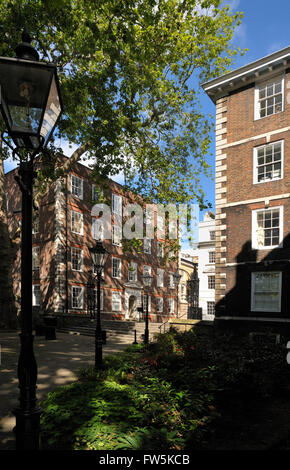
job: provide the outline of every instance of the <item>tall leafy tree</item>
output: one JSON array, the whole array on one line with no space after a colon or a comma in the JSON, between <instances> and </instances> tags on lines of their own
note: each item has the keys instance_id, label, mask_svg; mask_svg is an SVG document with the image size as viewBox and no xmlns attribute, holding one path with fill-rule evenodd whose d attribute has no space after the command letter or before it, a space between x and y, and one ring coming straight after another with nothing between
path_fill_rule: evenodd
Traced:
<instances>
[{"instance_id":1,"label":"tall leafy tree","mask_svg":"<svg viewBox=\"0 0 290 470\"><path fill-rule=\"evenodd\" d=\"M14 56L14 48L18 44L23 27L26 26L43 61L53 61L57 64L65 110L58 129L58 135L77 145L77 149L65 166L71 165L84 155L94 161L94 172L96 179L123 172L127 187L156 202L179 202L198 201L202 208L207 203L199 182L200 174L210 174L206 158L210 143L211 120L203 114L199 104L199 89L202 82L225 72L229 67L234 56L241 51L232 47L231 42L236 26L241 22L242 13L234 13L219 0L0 0L0 56ZM47 165L39 175L39 180L44 180L52 173ZM2 150L2 158L8 154Z\"/></svg>"},{"instance_id":2,"label":"tall leafy tree","mask_svg":"<svg viewBox=\"0 0 290 470\"><path fill-rule=\"evenodd\" d=\"M210 121L202 114L198 100L198 90L201 82L226 71L233 56L239 52L231 47L230 41L241 18L241 13L232 14L228 6L221 6L221 0L48 0L1 0L0 5L0 15L2 27L1 55L10 55L19 40L21 29L26 25L43 60L57 62L65 111L59 127L60 135L79 146L73 157L74 161L85 153L90 158L95 159L95 173L101 176L123 172L131 188L160 202L197 200L203 205L204 196L199 186L199 175L209 170L205 157L210 143Z\"/></svg>"}]
</instances>

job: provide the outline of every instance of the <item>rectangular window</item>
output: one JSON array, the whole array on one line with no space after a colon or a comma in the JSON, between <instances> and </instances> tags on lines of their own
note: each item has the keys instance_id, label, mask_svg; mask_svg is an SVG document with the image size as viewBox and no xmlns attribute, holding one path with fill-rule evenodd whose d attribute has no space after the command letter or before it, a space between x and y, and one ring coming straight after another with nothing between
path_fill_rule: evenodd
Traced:
<instances>
[{"instance_id":1,"label":"rectangular window","mask_svg":"<svg viewBox=\"0 0 290 470\"><path fill-rule=\"evenodd\" d=\"M104 300L104 292L102 289L100 292L100 308L101 312L103 310ZM97 310L97 289L94 289L94 297L95 307Z\"/></svg>"},{"instance_id":2,"label":"rectangular window","mask_svg":"<svg viewBox=\"0 0 290 470\"><path fill-rule=\"evenodd\" d=\"M113 193L112 196L112 212L117 215L122 216L122 196L117 195Z\"/></svg>"},{"instance_id":3,"label":"rectangular window","mask_svg":"<svg viewBox=\"0 0 290 470\"><path fill-rule=\"evenodd\" d=\"M147 296L147 294L143 296L143 303L144 313L146 312L147 306L147 297L148 299L148 312L151 312L151 295Z\"/></svg>"},{"instance_id":4,"label":"rectangular window","mask_svg":"<svg viewBox=\"0 0 290 470\"><path fill-rule=\"evenodd\" d=\"M275 312L281 312L281 290L282 272L253 272L252 275L252 285L251 308L252 311Z\"/></svg>"},{"instance_id":5,"label":"rectangular window","mask_svg":"<svg viewBox=\"0 0 290 470\"><path fill-rule=\"evenodd\" d=\"M215 239L215 231L209 231L210 239L210 241L214 241Z\"/></svg>"},{"instance_id":6,"label":"rectangular window","mask_svg":"<svg viewBox=\"0 0 290 470\"><path fill-rule=\"evenodd\" d=\"M92 201L97 202L99 201L101 195L102 196L103 194L103 190L99 188L100 187L92 183Z\"/></svg>"},{"instance_id":7,"label":"rectangular window","mask_svg":"<svg viewBox=\"0 0 290 470\"><path fill-rule=\"evenodd\" d=\"M72 300L72 308L75 309L83 309L83 287L76 286L72 286L72 292L71 290Z\"/></svg>"},{"instance_id":8,"label":"rectangular window","mask_svg":"<svg viewBox=\"0 0 290 470\"><path fill-rule=\"evenodd\" d=\"M122 229L121 227L116 225L112 225L112 244L117 246L121 246L122 244Z\"/></svg>"},{"instance_id":9,"label":"rectangular window","mask_svg":"<svg viewBox=\"0 0 290 470\"><path fill-rule=\"evenodd\" d=\"M71 250L71 264L72 270L81 271L82 271L83 267L83 252L81 249L74 247L72 247Z\"/></svg>"},{"instance_id":10,"label":"rectangular window","mask_svg":"<svg viewBox=\"0 0 290 470\"><path fill-rule=\"evenodd\" d=\"M121 259L119 258L114 258L113 256L112 261L112 277L115 278L120 279L121 277Z\"/></svg>"},{"instance_id":11,"label":"rectangular window","mask_svg":"<svg viewBox=\"0 0 290 470\"><path fill-rule=\"evenodd\" d=\"M33 222L32 233L35 234L39 233L39 215L34 215L33 218Z\"/></svg>"},{"instance_id":12,"label":"rectangular window","mask_svg":"<svg viewBox=\"0 0 290 470\"><path fill-rule=\"evenodd\" d=\"M159 257L163 257L164 255L164 246L162 242L157 242L157 256Z\"/></svg>"},{"instance_id":13,"label":"rectangular window","mask_svg":"<svg viewBox=\"0 0 290 470\"><path fill-rule=\"evenodd\" d=\"M114 292L113 290L112 295L112 311L121 311L122 309L122 302L121 293L119 292Z\"/></svg>"},{"instance_id":14,"label":"rectangular window","mask_svg":"<svg viewBox=\"0 0 290 470\"><path fill-rule=\"evenodd\" d=\"M214 315L215 313L215 302L211 301L208 301L207 304L207 314L210 315Z\"/></svg>"},{"instance_id":15,"label":"rectangular window","mask_svg":"<svg viewBox=\"0 0 290 470\"><path fill-rule=\"evenodd\" d=\"M211 251L207 254L209 254L209 263L215 263L215 252L213 251Z\"/></svg>"},{"instance_id":16,"label":"rectangular window","mask_svg":"<svg viewBox=\"0 0 290 470\"><path fill-rule=\"evenodd\" d=\"M279 246L280 243L282 243L283 233L283 206L272 208L271 209L255 210L252 213L252 247L255 249L270 249Z\"/></svg>"},{"instance_id":17,"label":"rectangular window","mask_svg":"<svg viewBox=\"0 0 290 470\"><path fill-rule=\"evenodd\" d=\"M161 297L156 297L156 311L160 313L163 312L163 298Z\"/></svg>"},{"instance_id":18,"label":"rectangular window","mask_svg":"<svg viewBox=\"0 0 290 470\"><path fill-rule=\"evenodd\" d=\"M168 308L169 314L174 314L174 303L175 305L174 299L170 298L168 300Z\"/></svg>"},{"instance_id":19,"label":"rectangular window","mask_svg":"<svg viewBox=\"0 0 290 470\"><path fill-rule=\"evenodd\" d=\"M78 234L83 235L83 214L79 212L72 210L71 213L71 231Z\"/></svg>"},{"instance_id":20,"label":"rectangular window","mask_svg":"<svg viewBox=\"0 0 290 470\"><path fill-rule=\"evenodd\" d=\"M254 183L259 183L266 182L282 178L283 160L283 141L274 143L261 146L254 148Z\"/></svg>"},{"instance_id":21,"label":"rectangular window","mask_svg":"<svg viewBox=\"0 0 290 470\"><path fill-rule=\"evenodd\" d=\"M131 262L128 266L128 280L131 281L137 281L137 263L135 263Z\"/></svg>"},{"instance_id":22,"label":"rectangular window","mask_svg":"<svg viewBox=\"0 0 290 470\"><path fill-rule=\"evenodd\" d=\"M32 248L32 269L35 270L40 268L40 247L38 246Z\"/></svg>"},{"instance_id":23,"label":"rectangular window","mask_svg":"<svg viewBox=\"0 0 290 470\"><path fill-rule=\"evenodd\" d=\"M284 78L278 78L270 82L261 84L256 86L255 93L255 119L260 119L283 111L283 100Z\"/></svg>"},{"instance_id":24,"label":"rectangular window","mask_svg":"<svg viewBox=\"0 0 290 470\"><path fill-rule=\"evenodd\" d=\"M78 197L79 199L83 199L83 180L80 178L74 175L71 175L71 194L74 196Z\"/></svg>"},{"instance_id":25,"label":"rectangular window","mask_svg":"<svg viewBox=\"0 0 290 470\"><path fill-rule=\"evenodd\" d=\"M151 239L149 238L144 238L143 242L144 252L145 253L147 254L151 254Z\"/></svg>"},{"instance_id":26,"label":"rectangular window","mask_svg":"<svg viewBox=\"0 0 290 470\"><path fill-rule=\"evenodd\" d=\"M174 282L173 273L169 273L168 284L170 289L171 287L171 289L175 288Z\"/></svg>"},{"instance_id":27,"label":"rectangular window","mask_svg":"<svg viewBox=\"0 0 290 470\"><path fill-rule=\"evenodd\" d=\"M103 241L104 237L104 227L102 221L99 219L93 218L92 221L92 236L95 240L102 241Z\"/></svg>"},{"instance_id":28,"label":"rectangular window","mask_svg":"<svg viewBox=\"0 0 290 470\"><path fill-rule=\"evenodd\" d=\"M215 289L215 276L208 276L208 289Z\"/></svg>"},{"instance_id":29,"label":"rectangular window","mask_svg":"<svg viewBox=\"0 0 290 470\"><path fill-rule=\"evenodd\" d=\"M32 295L33 301L33 306L40 306L41 302L41 298L40 285L35 285L35 283L32 287L32 291L33 297Z\"/></svg>"},{"instance_id":30,"label":"rectangular window","mask_svg":"<svg viewBox=\"0 0 290 470\"><path fill-rule=\"evenodd\" d=\"M164 287L164 270L158 268L157 271L157 287Z\"/></svg>"},{"instance_id":31,"label":"rectangular window","mask_svg":"<svg viewBox=\"0 0 290 470\"><path fill-rule=\"evenodd\" d=\"M149 274L150 276L151 274L151 266L145 265L143 267L143 275Z\"/></svg>"}]
</instances>

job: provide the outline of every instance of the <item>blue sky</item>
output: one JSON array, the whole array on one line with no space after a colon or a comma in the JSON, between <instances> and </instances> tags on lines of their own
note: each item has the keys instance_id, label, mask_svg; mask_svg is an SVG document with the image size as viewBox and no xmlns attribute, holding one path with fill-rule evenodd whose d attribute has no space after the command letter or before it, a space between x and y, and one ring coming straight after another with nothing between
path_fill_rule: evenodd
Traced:
<instances>
[{"instance_id":1,"label":"blue sky","mask_svg":"<svg viewBox=\"0 0 290 470\"><path fill-rule=\"evenodd\" d=\"M290 45L289 30L290 32L290 0L233 0L223 2L230 5L233 11L240 11L244 12L244 17L241 24L236 30L232 42L235 47L239 47L243 49L247 48L248 50L244 56L238 58L232 68L235 69L254 61ZM215 210L214 189L214 181L204 177L200 180L208 201L213 205L213 211ZM211 114L215 114L215 106L203 91L202 98L203 112ZM212 156L208 161L211 165L214 165L214 160ZM214 154L214 134L211 150ZM201 212L200 218L203 216Z\"/></svg>"},{"instance_id":2,"label":"blue sky","mask_svg":"<svg viewBox=\"0 0 290 470\"><path fill-rule=\"evenodd\" d=\"M240 11L244 12L244 17L241 24L236 30L232 42L235 47L247 48L248 52L242 57L238 57L232 68L237 68L263 57L271 53L288 46L290 43L289 37L290 15L290 0L232 0L223 2L230 5L232 11ZM214 189L214 181L208 178L202 177L201 182L207 200L213 205L213 211L215 210ZM214 115L215 111L215 106L202 90L201 102L205 113ZM63 140L60 144L68 156L73 152ZM5 171L9 171L16 166L14 162L6 162L4 165ZM208 163L214 167L214 157L208 157ZM214 134L213 132L211 151L214 155ZM203 216L201 212L200 218Z\"/></svg>"}]
</instances>

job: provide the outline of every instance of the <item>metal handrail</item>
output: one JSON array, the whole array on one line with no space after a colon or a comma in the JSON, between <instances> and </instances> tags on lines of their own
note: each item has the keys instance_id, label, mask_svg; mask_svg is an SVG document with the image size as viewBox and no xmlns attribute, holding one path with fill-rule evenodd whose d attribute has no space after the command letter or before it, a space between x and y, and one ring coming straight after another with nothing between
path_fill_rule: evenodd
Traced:
<instances>
[{"instance_id":1,"label":"metal handrail","mask_svg":"<svg viewBox=\"0 0 290 470\"><path fill-rule=\"evenodd\" d=\"M163 332L164 334L166 329L165 330L165 326L168 322L169 324L169 320L168 320L162 324L158 327L160 331L160 335L162 333L161 330L162 327L164 327ZM184 317L185 316L187 316L187 312L185 313L176 319L178 319L178 320Z\"/></svg>"}]
</instances>

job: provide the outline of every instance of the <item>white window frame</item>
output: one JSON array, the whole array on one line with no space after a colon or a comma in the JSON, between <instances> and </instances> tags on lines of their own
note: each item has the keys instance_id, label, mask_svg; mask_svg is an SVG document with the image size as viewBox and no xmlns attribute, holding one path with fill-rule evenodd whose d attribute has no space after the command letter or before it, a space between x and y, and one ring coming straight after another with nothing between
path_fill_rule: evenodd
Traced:
<instances>
[{"instance_id":1,"label":"white window frame","mask_svg":"<svg viewBox=\"0 0 290 470\"><path fill-rule=\"evenodd\" d=\"M278 180L283 179L284 175L284 140L280 140L273 142L269 143L256 147L254 147L253 152L253 184L261 184ZM263 180L262 181L258 181L258 153L259 149L268 147L276 145L277 144L281 144L281 176ZM266 164L266 162L264 166L268 165ZM273 164L274 162L273 163L269 163L269 164Z\"/></svg>"},{"instance_id":2,"label":"white window frame","mask_svg":"<svg viewBox=\"0 0 290 470\"><path fill-rule=\"evenodd\" d=\"M215 230L209 230L209 237L210 241L215 241Z\"/></svg>"},{"instance_id":3,"label":"white window frame","mask_svg":"<svg viewBox=\"0 0 290 470\"><path fill-rule=\"evenodd\" d=\"M104 239L104 226L100 219L96 218L92 218L92 238L99 241L103 241Z\"/></svg>"},{"instance_id":4,"label":"white window frame","mask_svg":"<svg viewBox=\"0 0 290 470\"><path fill-rule=\"evenodd\" d=\"M135 282L137 281L137 263L133 262L129 262L131 263L128 263L128 281Z\"/></svg>"},{"instance_id":5,"label":"white window frame","mask_svg":"<svg viewBox=\"0 0 290 470\"><path fill-rule=\"evenodd\" d=\"M171 272L169 272L168 275L169 276L168 281L168 286L170 289L174 289L175 287L173 273Z\"/></svg>"},{"instance_id":6,"label":"white window frame","mask_svg":"<svg viewBox=\"0 0 290 470\"><path fill-rule=\"evenodd\" d=\"M170 314L174 314L175 310L175 302L173 298L168 298L168 313Z\"/></svg>"},{"instance_id":7,"label":"white window frame","mask_svg":"<svg viewBox=\"0 0 290 470\"><path fill-rule=\"evenodd\" d=\"M252 272L251 275L251 311L254 312L281 312L281 304L282 284L282 272L280 271L262 271L258 272ZM255 285L255 276L258 274L279 274L279 292L278 290L279 298L278 305L277 309L271 309L267 308L261 309L255 309L254 306L254 297L255 293L254 289Z\"/></svg>"},{"instance_id":8,"label":"white window frame","mask_svg":"<svg viewBox=\"0 0 290 470\"><path fill-rule=\"evenodd\" d=\"M116 311L118 312L122 311L122 297L121 292L116 291L112 291L111 293L112 311ZM116 303L118 303L118 307L116 308L115 309ZM117 300L116 298L117 296L118 298ZM115 300L114 298L115 297Z\"/></svg>"},{"instance_id":9,"label":"white window frame","mask_svg":"<svg viewBox=\"0 0 290 470\"><path fill-rule=\"evenodd\" d=\"M34 215L33 217L32 232L33 234L37 234L39 233L40 225L40 220L39 215Z\"/></svg>"},{"instance_id":10,"label":"white window frame","mask_svg":"<svg viewBox=\"0 0 290 470\"><path fill-rule=\"evenodd\" d=\"M84 288L80 286L71 286L71 307L72 309L81 310L84 308ZM80 291L81 299L80 297L81 302L81 306L74 306L74 292L76 289L80 290Z\"/></svg>"},{"instance_id":11,"label":"white window frame","mask_svg":"<svg viewBox=\"0 0 290 470\"><path fill-rule=\"evenodd\" d=\"M284 216L283 218L284 210L284 206L276 206L274 207L269 207L268 209L262 208L264 209L257 209L252 211L252 247L253 249L264 250L270 250L277 247L282 248L283 246L284 221ZM260 212L265 212L270 211L272 210L279 210L279 244L277 245L262 246L258 245L258 241L257 232L258 228L257 219L257 214Z\"/></svg>"},{"instance_id":12,"label":"white window frame","mask_svg":"<svg viewBox=\"0 0 290 470\"><path fill-rule=\"evenodd\" d=\"M112 257L112 278L117 279L121 279L122 277L122 261L121 259L116 257ZM115 261L118 260L118 263L115 263L116 264L118 264L118 266L114 266L114 260Z\"/></svg>"},{"instance_id":13,"label":"white window frame","mask_svg":"<svg viewBox=\"0 0 290 470\"><path fill-rule=\"evenodd\" d=\"M164 301L163 297L156 297L156 312L161 313L163 312L164 306Z\"/></svg>"},{"instance_id":14,"label":"white window frame","mask_svg":"<svg viewBox=\"0 0 290 470\"><path fill-rule=\"evenodd\" d=\"M151 276L152 268L152 267L148 265L144 265L143 268L143 275L148 274Z\"/></svg>"},{"instance_id":15,"label":"white window frame","mask_svg":"<svg viewBox=\"0 0 290 470\"><path fill-rule=\"evenodd\" d=\"M215 251L209 251L208 254L208 260L209 264L215 264ZM211 257L212 255L213 259L212 261Z\"/></svg>"},{"instance_id":16,"label":"white window frame","mask_svg":"<svg viewBox=\"0 0 290 470\"><path fill-rule=\"evenodd\" d=\"M40 246L36 246L32 247L32 270L35 270L40 269ZM35 265L35 252L37 252L37 254L36 256L38 261L37 265Z\"/></svg>"},{"instance_id":17,"label":"white window frame","mask_svg":"<svg viewBox=\"0 0 290 470\"><path fill-rule=\"evenodd\" d=\"M285 75L283 74L284 75L279 75L268 80L263 82L257 82L255 85L255 91L254 96L255 94L254 100L255 98L254 109L254 120L257 120L266 118L274 115L284 111L284 95L285 79ZM276 112L278 113L273 112L272 114L260 117L259 100L259 91L262 87L276 83L277 83L278 80L281 80L281 84L282 104L281 111Z\"/></svg>"},{"instance_id":18,"label":"white window frame","mask_svg":"<svg viewBox=\"0 0 290 470\"><path fill-rule=\"evenodd\" d=\"M81 248L75 247L71 247L71 269L74 271L82 272L83 270L83 250ZM74 250L80 252L80 269L75 269L73 266L73 252Z\"/></svg>"},{"instance_id":19,"label":"white window frame","mask_svg":"<svg viewBox=\"0 0 290 470\"><path fill-rule=\"evenodd\" d=\"M157 268L157 287L164 287L164 270L160 268ZM160 282L161 279L160 278L161 274L162 276L162 282Z\"/></svg>"},{"instance_id":20,"label":"white window frame","mask_svg":"<svg viewBox=\"0 0 290 470\"><path fill-rule=\"evenodd\" d=\"M157 257L159 257L163 258L164 256L164 243L159 241L157 241Z\"/></svg>"},{"instance_id":21,"label":"white window frame","mask_svg":"<svg viewBox=\"0 0 290 470\"><path fill-rule=\"evenodd\" d=\"M73 174L71 174L71 192L72 196L76 197L82 200L83 198L83 179ZM73 179L79 182L80 182L80 194L75 193L73 188L77 188L76 189L79 187L75 184L74 185Z\"/></svg>"},{"instance_id":22,"label":"white window frame","mask_svg":"<svg viewBox=\"0 0 290 470\"><path fill-rule=\"evenodd\" d=\"M119 194L112 193L112 212L117 215L122 216L122 196L118 195Z\"/></svg>"},{"instance_id":23,"label":"white window frame","mask_svg":"<svg viewBox=\"0 0 290 470\"><path fill-rule=\"evenodd\" d=\"M41 304L41 297L40 284L33 284L32 287L32 305L35 306L40 306ZM35 292L36 289L34 288L40 288L36 290L38 290L38 293L39 297L37 297L37 294ZM39 299L39 303L38 301Z\"/></svg>"},{"instance_id":24,"label":"white window frame","mask_svg":"<svg viewBox=\"0 0 290 470\"><path fill-rule=\"evenodd\" d=\"M209 275L208 278L208 290L213 290L215 289L215 275ZM212 283L213 282L209 279L212 278L214 279L213 283L214 285L214 287L210 287L210 286Z\"/></svg>"},{"instance_id":25,"label":"white window frame","mask_svg":"<svg viewBox=\"0 0 290 470\"><path fill-rule=\"evenodd\" d=\"M92 185L92 201L97 202L99 201L100 195L103 195L103 190L98 187L97 185L93 184ZM96 192L96 188L100 189Z\"/></svg>"},{"instance_id":26,"label":"white window frame","mask_svg":"<svg viewBox=\"0 0 290 470\"><path fill-rule=\"evenodd\" d=\"M122 227L118 226L120 225L112 224L112 244L116 246L122 246Z\"/></svg>"},{"instance_id":27,"label":"white window frame","mask_svg":"<svg viewBox=\"0 0 290 470\"><path fill-rule=\"evenodd\" d=\"M144 312L146 312L147 302L147 297L148 299L148 313L152 312L151 311L151 295L149 295L145 294L143 297L143 306Z\"/></svg>"},{"instance_id":28,"label":"white window frame","mask_svg":"<svg viewBox=\"0 0 290 470\"><path fill-rule=\"evenodd\" d=\"M73 210L71 210L71 232L79 235L83 235L83 214L80 212ZM75 232L77 231L73 230L73 224L74 218L73 214L77 214L81 216L81 231L79 232Z\"/></svg>"},{"instance_id":29,"label":"white window frame","mask_svg":"<svg viewBox=\"0 0 290 470\"><path fill-rule=\"evenodd\" d=\"M145 254L151 254L151 244L152 240L149 238L144 238L143 241L143 250Z\"/></svg>"}]
</instances>

